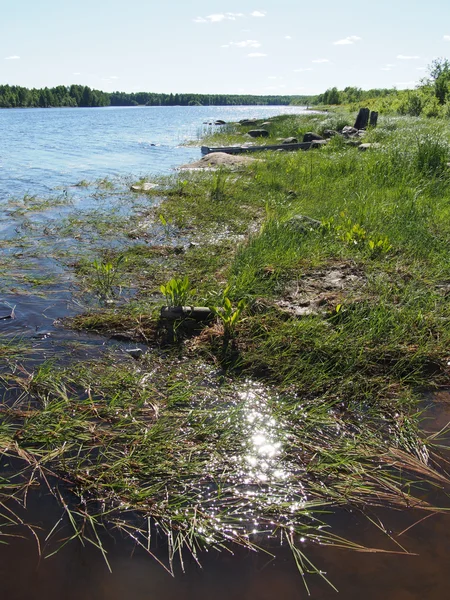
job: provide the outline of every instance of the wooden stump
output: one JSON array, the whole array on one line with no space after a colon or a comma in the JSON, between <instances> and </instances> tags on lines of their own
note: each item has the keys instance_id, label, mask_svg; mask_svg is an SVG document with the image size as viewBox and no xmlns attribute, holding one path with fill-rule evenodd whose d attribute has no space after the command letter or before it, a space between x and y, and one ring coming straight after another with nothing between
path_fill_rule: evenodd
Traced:
<instances>
[{"instance_id":1,"label":"wooden stump","mask_svg":"<svg viewBox=\"0 0 450 600\"><path fill-rule=\"evenodd\" d=\"M368 126L369 120L369 116L370 112L368 108L361 108L357 116L354 127L359 130L364 129Z\"/></svg>"},{"instance_id":2,"label":"wooden stump","mask_svg":"<svg viewBox=\"0 0 450 600\"><path fill-rule=\"evenodd\" d=\"M370 114L369 125L372 127L376 127L377 125L378 116L378 112L374 111L373 110Z\"/></svg>"}]
</instances>

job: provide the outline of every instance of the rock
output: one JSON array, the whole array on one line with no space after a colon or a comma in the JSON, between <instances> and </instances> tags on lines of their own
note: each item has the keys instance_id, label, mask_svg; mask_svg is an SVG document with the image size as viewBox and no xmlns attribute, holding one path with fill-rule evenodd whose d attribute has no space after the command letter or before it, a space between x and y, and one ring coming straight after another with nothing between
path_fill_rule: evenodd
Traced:
<instances>
[{"instance_id":1,"label":"rock","mask_svg":"<svg viewBox=\"0 0 450 600\"><path fill-rule=\"evenodd\" d=\"M370 149L376 149L381 147L381 144L377 143L364 143L360 145L359 146L359 150L362 151L366 151Z\"/></svg>"},{"instance_id":2,"label":"rock","mask_svg":"<svg viewBox=\"0 0 450 600\"><path fill-rule=\"evenodd\" d=\"M358 113L355 123L354 127L359 130L360 129L365 129L368 125L370 112L368 108L361 108Z\"/></svg>"},{"instance_id":3,"label":"rock","mask_svg":"<svg viewBox=\"0 0 450 600\"><path fill-rule=\"evenodd\" d=\"M227 123L223 120L219 119L214 122L214 125L224 125Z\"/></svg>"},{"instance_id":4,"label":"rock","mask_svg":"<svg viewBox=\"0 0 450 600\"><path fill-rule=\"evenodd\" d=\"M321 140L325 139L321 136L313 132L308 132L304 134L303 138L303 142L311 142L314 140Z\"/></svg>"},{"instance_id":5,"label":"rock","mask_svg":"<svg viewBox=\"0 0 450 600\"><path fill-rule=\"evenodd\" d=\"M290 137L283 139L281 142L281 144L294 144L298 143L298 139L294 137Z\"/></svg>"},{"instance_id":6,"label":"rock","mask_svg":"<svg viewBox=\"0 0 450 600\"><path fill-rule=\"evenodd\" d=\"M136 192L147 192L154 189L158 188L159 186L158 184L147 182L143 182L145 183L132 185L130 188L131 191Z\"/></svg>"},{"instance_id":7,"label":"rock","mask_svg":"<svg viewBox=\"0 0 450 600\"><path fill-rule=\"evenodd\" d=\"M241 124L239 125L244 126L250 126L254 125L258 123L258 120L256 119L244 119L238 122Z\"/></svg>"},{"instance_id":8,"label":"rock","mask_svg":"<svg viewBox=\"0 0 450 600\"><path fill-rule=\"evenodd\" d=\"M338 135L338 132L334 130L326 129L323 134L326 139L328 139L337 135Z\"/></svg>"},{"instance_id":9,"label":"rock","mask_svg":"<svg viewBox=\"0 0 450 600\"><path fill-rule=\"evenodd\" d=\"M234 169L251 164L260 160L247 156L237 155L233 155L222 152L214 152L206 155L198 161L180 167L181 170L198 170L202 169L215 170L224 167Z\"/></svg>"},{"instance_id":10,"label":"rock","mask_svg":"<svg viewBox=\"0 0 450 600\"><path fill-rule=\"evenodd\" d=\"M261 123L261 127L267 127L271 126L271 122L266 121L266 122Z\"/></svg>"},{"instance_id":11,"label":"rock","mask_svg":"<svg viewBox=\"0 0 450 600\"><path fill-rule=\"evenodd\" d=\"M250 130L246 133L250 136L254 138L259 137L267 137L269 136L269 132L267 130L263 129L253 129L255 130Z\"/></svg>"},{"instance_id":12,"label":"rock","mask_svg":"<svg viewBox=\"0 0 450 600\"><path fill-rule=\"evenodd\" d=\"M311 143L310 149L317 149L327 145L328 141L329 140L322 139L320 140L312 140Z\"/></svg>"},{"instance_id":13,"label":"rock","mask_svg":"<svg viewBox=\"0 0 450 600\"><path fill-rule=\"evenodd\" d=\"M354 135L358 133L358 129L357 129L354 127L349 126L345 126L342 130L342 135L345 135L343 136L348 137Z\"/></svg>"}]
</instances>

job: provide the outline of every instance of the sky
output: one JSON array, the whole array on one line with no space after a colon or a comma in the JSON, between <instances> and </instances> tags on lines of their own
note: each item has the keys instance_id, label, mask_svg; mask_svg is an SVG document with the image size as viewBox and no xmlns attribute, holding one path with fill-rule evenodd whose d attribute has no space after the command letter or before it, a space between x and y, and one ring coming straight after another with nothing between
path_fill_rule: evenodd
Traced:
<instances>
[{"instance_id":1,"label":"sky","mask_svg":"<svg viewBox=\"0 0 450 600\"><path fill-rule=\"evenodd\" d=\"M117 90L126 91L261 94L289 94L310 95L320 93L331 87L357 86L365 89L386 87L413 88L427 73L427 66L437 57L450 57L450 0L377 0L371 3L356 0L180 0L0 0L0 84L40 87L77 83L110 92Z\"/></svg>"}]
</instances>

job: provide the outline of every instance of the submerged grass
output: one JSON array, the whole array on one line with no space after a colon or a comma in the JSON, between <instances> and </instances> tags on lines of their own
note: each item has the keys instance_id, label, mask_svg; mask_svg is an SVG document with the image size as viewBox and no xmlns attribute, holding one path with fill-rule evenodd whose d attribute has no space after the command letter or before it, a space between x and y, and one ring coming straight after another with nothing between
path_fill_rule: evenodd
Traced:
<instances>
[{"instance_id":1,"label":"submerged grass","mask_svg":"<svg viewBox=\"0 0 450 600\"><path fill-rule=\"evenodd\" d=\"M139 216L111 219L97 213L89 230L102 250L93 274L91 257L72 257L79 280L93 288L106 278L102 265L121 265L117 281L107 281L110 292L117 285L134 288L134 297L84 314L71 321L72 326L145 342L153 349L137 362L112 355L108 360L75 364L60 370L49 364L31 372L11 369L6 386L16 391L13 404L9 393L0 409L4 454L18 458L43 482L51 476L61 480L57 493L78 538L85 527L93 543L102 548L97 527L111 522L152 553L150 541L156 527L168 539L168 571L183 547L199 558L200 549L241 544L256 549L263 535L287 539L302 574L310 567L303 544L307 541L351 546L327 527L327 514L338 506L384 506L436 510L427 501L429 490L448 490L448 477L434 449L435 440L421 433L417 389L449 384L450 308L450 187L447 125L402 118L383 122L366 136L382 147L363 153L337 139L317 152L265 154L242 172L181 173L164 181L164 198L158 190L148 192L148 206L139 205ZM218 321L192 327L180 321L169 327L159 319L159 307L165 302L160 288L171 281L189 283L191 304L211 307ZM301 136L305 132L341 128L343 116L323 115L271 119L271 137ZM206 141L228 144L242 137L238 127ZM84 225L80 213L58 232L69 236ZM83 498L82 509L73 509L73 499ZM12 494L6 486L0 490L2 499ZM120 248L113 237L117 230L121 236Z\"/></svg>"}]
</instances>

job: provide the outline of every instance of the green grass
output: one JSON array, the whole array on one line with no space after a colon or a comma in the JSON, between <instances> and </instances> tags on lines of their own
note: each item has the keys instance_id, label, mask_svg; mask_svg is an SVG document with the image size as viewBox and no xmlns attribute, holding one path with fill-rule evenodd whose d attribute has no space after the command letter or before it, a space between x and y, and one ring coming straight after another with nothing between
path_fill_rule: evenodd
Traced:
<instances>
[{"instance_id":1,"label":"green grass","mask_svg":"<svg viewBox=\"0 0 450 600\"><path fill-rule=\"evenodd\" d=\"M421 429L420 391L449 384L450 307L450 185L448 124L404 118L380 119L379 127L367 132L366 140L379 142L382 147L363 153L336 137L321 151L267 154L241 172L185 172L163 180L164 191L149 192L138 207L130 199L130 214L104 215L101 210L69 217L58 233L71 237L77 230L93 234L86 253L65 256L84 289L98 291L100 265L121 265L108 289L133 289L134 295L107 307L96 307L66 325L148 343L151 351L138 361L114 356L58 369L51 364L5 380L18 388L15 407L0 407L7 455L20 456L44 477L50 472L62 480L59 490L77 538L85 526L98 547L97 528L111 523L148 547L150 519L169 539L168 571L172 570L176 550L185 546L195 557L206 547L259 546L259 533L287 537L302 571L305 558L299 538L352 547L351 541L336 538L327 526L327 514L342 505L364 512L367 506L435 508L427 505L427 491L434 489L445 505L448 482L433 443ZM159 319L159 308L165 301L160 286L185 279L190 283L192 305L216 307L217 321L203 324L175 323L172 330ZM353 119L344 115L322 114L272 119L270 139L339 128ZM207 142L227 144L242 138L242 128L232 128ZM147 237L135 237L137 219L151 232ZM83 512L72 508L80 495L87 500Z\"/></svg>"}]
</instances>

